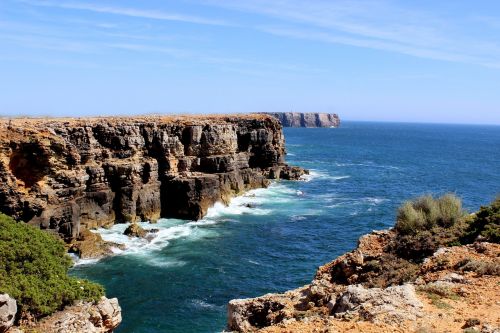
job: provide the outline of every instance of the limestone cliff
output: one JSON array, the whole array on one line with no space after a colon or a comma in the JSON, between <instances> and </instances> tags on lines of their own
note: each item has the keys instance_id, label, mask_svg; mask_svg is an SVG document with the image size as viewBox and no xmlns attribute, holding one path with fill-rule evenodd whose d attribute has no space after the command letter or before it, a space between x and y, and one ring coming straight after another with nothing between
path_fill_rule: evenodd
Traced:
<instances>
[{"instance_id":1,"label":"limestone cliff","mask_svg":"<svg viewBox=\"0 0 500 333\"><path fill-rule=\"evenodd\" d=\"M340 127L340 120L337 114L321 113L309 113L287 112L278 112L274 113L266 113L278 119L284 127Z\"/></svg>"},{"instance_id":2,"label":"limestone cliff","mask_svg":"<svg viewBox=\"0 0 500 333\"><path fill-rule=\"evenodd\" d=\"M172 217L197 220L203 217L211 205L218 201L227 202L230 197L249 189L268 186L269 179L296 179L305 172L301 169L287 166L284 161L285 149L281 125L275 118L264 115L242 115L236 116L137 117L133 118L43 119L28 119L0 120L0 211L15 218L55 231L67 239L74 239L81 230L126 221L155 220L161 217Z\"/></svg>"}]
</instances>

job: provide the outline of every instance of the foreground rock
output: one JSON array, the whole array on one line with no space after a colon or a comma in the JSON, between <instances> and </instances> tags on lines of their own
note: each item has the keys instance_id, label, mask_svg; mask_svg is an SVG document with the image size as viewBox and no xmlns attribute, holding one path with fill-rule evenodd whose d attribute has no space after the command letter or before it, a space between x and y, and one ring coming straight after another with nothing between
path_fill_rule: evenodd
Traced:
<instances>
[{"instance_id":1,"label":"foreground rock","mask_svg":"<svg viewBox=\"0 0 500 333\"><path fill-rule=\"evenodd\" d=\"M389 287L385 289L375 288L365 288L360 285L354 285L347 287L347 289L337 300L333 300L328 303L331 313L337 316L347 318L351 318L355 317L361 320L389 323L397 325L400 321L409 320L413 321L422 316L422 311L423 305L417 297L414 286L410 284L405 285Z\"/></svg>"},{"instance_id":2,"label":"foreground rock","mask_svg":"<svg viewBox=\"0 0 500 333\"><path fill-rule=\"evenodd\" d=\"M96 303L86 302L79 302L72 306L67 307L63 310L55 313L50 316L45 318L37 324L26 327L16 328L17 332L33 332L56 333L103 333L112 332L122 322L121 309L116 298L110 299L102 297L100 301Z\"/></svg>"},{"instance_id":3,"label":"foreground rock","mask_svg":"<svg viewBox=\"0 0 500 333\"><path fill-rule=\"evenodd\" d=\"M356 249L319 268L311 284L280 294L268 294L257 298L232 300L228 305L228 329L240 332L414 332L462 332L464 327L469 327L479 332L500 332L500 244L482 242L468 245L442 248L420 263L405 262L389 253L390 245L396 240L397 234L392 230L372 233L361 238Z\"/></svg>"},{"instance_id":4,"label":"foreground rock","mask_svg":"<svg viewBox=\"0 0 500 333\"><path fill-rule=\"evenodd\" d=\"M16 301L7 294L0 294L0 332L5 332L13 325L15 320L15 316L17 312L17 305Z\"/></svg>"},{"instance_id":5,"label":"foreground rock","mask_svg":"<svg viewBox=\"0 0 500 333\"><path fill-rule=\"evenodd\" d=\"M284 127L340 127L340 120L337 114L321 113L309 113L287 112L278 112L274 113L266 113L278 119Z\"/></svg>"},{"instance_id":6,"label":"foreground rock","mask_svg":"<svg viewBox=\"0 0 500 333\"><path fill-rule=\"evenodd\" d=\"M250 189L266 187L271 179L297 179L305 170L287 166L284 161L285 152L284 139L280 123L273 116L260 115L114 118L64 119L28 119L0 120L0 211L17 219L57 232L67 240L75 240L82 230L109 226L116 222L154 221L161 217L171 217L196 220L204 217L208 208L218 201L228 202L231 197Z\"/></svg>"}]
</instances>

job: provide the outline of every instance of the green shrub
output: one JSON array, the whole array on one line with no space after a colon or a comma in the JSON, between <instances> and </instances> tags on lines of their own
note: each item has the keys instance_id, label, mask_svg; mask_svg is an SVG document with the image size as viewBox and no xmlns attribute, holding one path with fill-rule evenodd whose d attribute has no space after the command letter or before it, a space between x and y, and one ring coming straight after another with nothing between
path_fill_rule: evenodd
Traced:
<instances>
[{"instance_id":1,"label":"green shrub","mask_svg":"<svg viewBox=\"0 0 500 333\"><path fill-rule=\"evenodd\" d=\"M465 213L462 207L461 200L452 194L446 194L439 198L435 198L430 195L426 195L404 203L398 210L395 228L398 233L402 235L415 235L423 231L430 230L437 227L446 228L450 228L464 219Z\"/></svg>"},{"instance_id":2,"label":"green shrub","mask_svg":"<svg viewBox=\"0 0 500 333\"><path fill-rule=\"evenodd\" d=\"M475 216L470 224L466 234L461 241L464 243L469 243L474 242L476 238L480 235L484 237L487 241L496 243L500 243L500 197L497 197L495 201L488 206L482 206Z\"/></svg>"},{"instance_id":3,"label":"green shrub","mask_svg":"<svg viewBox=\"0 0 500 333\"><path fill-rule=\"evenodd\" d=\"M88 300L97 300L105 293L102 286L85 280L81 280L67 275L69 269L71 265L71 259L67 256L63 243L55 236L23 223L18 223L6 215L0 214L0 293L7 293L17 301L19 318L25 318L29 315L39 318L52 313L79 299Z\"/></svg>"}]
</instances>

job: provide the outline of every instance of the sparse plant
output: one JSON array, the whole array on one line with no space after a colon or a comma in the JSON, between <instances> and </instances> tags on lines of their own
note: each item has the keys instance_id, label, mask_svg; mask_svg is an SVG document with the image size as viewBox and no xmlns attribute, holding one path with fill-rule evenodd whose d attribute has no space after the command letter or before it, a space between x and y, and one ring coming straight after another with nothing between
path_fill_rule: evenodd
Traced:
<instances>
[{"instance_id":1,"label":"sparse plant","mask_svg":"<svg viewBox=\"0 0 500 333\"><path fill-rule=\"evenodd\" d=\"M450 309L453 307L442 299L445 298L457 300L460 297L455 293L448 287L436 283L432 283L426 285L420 286L416 289L420 292L423 293L430 299L432 304L438 308L443 309Z\"/></svg>"},{"instance_id":2,"label":"sparse plant","mask_svg":"<svg viewBox=\"0 0 500 333\"><path fill-rule=\"evenodd\" d=\"M415 235L422 231L431 230L437 226L444 228L450 228L465 217L465 213L462 207L461 200L453 194L446 194L436 199L430 195L422 196L410 201L405 202L398 210L395 228L398 233L402 235Z\"/></svg>"},{"instance_id":3,"label":"sparse plant","mask_svg":"<svg viewBox=\"0 0 500 333\"><path fill-rule=\"evenodd\" d=\"M487 262L478 260L465 260L457 264L457 268L461 269L463 271L471 271L476 273L480 276L487 275L500 276L500 261L491 262Z\"/></svg>"}]
</instances>

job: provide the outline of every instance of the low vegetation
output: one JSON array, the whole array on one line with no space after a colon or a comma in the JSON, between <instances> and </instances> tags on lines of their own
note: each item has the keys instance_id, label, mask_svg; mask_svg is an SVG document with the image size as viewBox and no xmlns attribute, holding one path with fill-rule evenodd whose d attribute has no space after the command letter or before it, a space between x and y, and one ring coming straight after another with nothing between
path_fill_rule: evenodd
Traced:
<instances>
[{"instance_id":1,"label":"low vegetation","mask_svg":"<svg viewBox=\"0 0 500 333\"><path fill-rule=\"evenodd\" d=\"M462 243L469 243L480 237L487 241L495 243L500 243L500 196L488 206L482 206L478 212L475 215L467 230L467 232L462 239Z\"/></svg>"},{"instance_id":2,"label":"low vegetation","mask_svg":"<svg viewBox=\"0 0 500 333\"><path fill-rule=\"evenodd\" d=\"M402 235L415 235L424 231L430 231L436 228L450 228L463 220L465 213L462 207L461 200L453 194L447 194L438 198L428 195L417 198L411 201L406 202L398 209L397 220L395 228L398 233Z\"/></svg>"},{"instance_id":3,"label":"low vegetation","mask_svg":"<svg viewBox=\"0 0 500 333\"><path fill-rule=\"evenodd\" d=\"M456 268L464 271L470 271L474 272L479 276L487 275L500 276L500 259L495 262L488 262L476 260L465 260L457 264Z\"/></svg>"},{"instance_id":4,"label":"low vegetation","mask_svg":"<svg viewBox=\"0 0 500 333\"><path fill-rule=\"evenodd\" d=\"M71 259L67 256L63 243L55 236L24 223L18 223L6 215L0 214L0 293L7 293L18 302L18 319L39 318L50 314L77 300L97 300L105 293L102 286L88 281L68 276L68 270L71 265Z\"/></svg>"},{"instance_id":5,"label":"low vegetation","mask_svg":"<svg viewBox=\"0 0 500 333\"><path fill-rule=\"evenodd\" d=\"M481 208L479 212L473 215L467 214L462 207L461 200L453 194L446 194L440 197L426 195L404 203L398 210L395 228L396 235L386 247L383 253L376 257L366 261L357 270L358 281L369 287L384 287L401 284L415 280L420 271L420 265L424 259L430 256L441 247L470 244L480 238L492 242L499 242L500 236L500 198L495 200L491 205ZM473 271L480 275L500 275L500 262L490 262L468 261L455 268L464 271ZM451 268L446 258L440 258L432 269L441 270ZM429 292L433 298L442 296L435 292ZM342 276L334 273L337 279ZM348 281L338 281L342 284Z\"/></svg>"},{"instance_id":6,"label":"low vegetation","mask_svg":"<svg viewBox=\"0 0 500 333\"><path fill-rule=\"evenodd\" d=\"M417 262L434 253L439 247L453 245L459 245L459 240L464 234L469 216L462 207L461 200L453 194L447 194L437 198L430 195L423 196L410 201L405 202L398 210L395 230L398 234L397 241L393 245L393 249L400 257Z\"/></svg>"}]
</instances>

